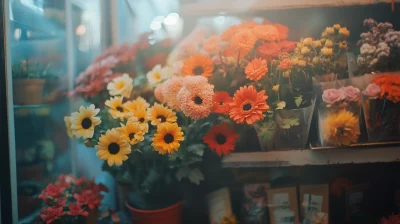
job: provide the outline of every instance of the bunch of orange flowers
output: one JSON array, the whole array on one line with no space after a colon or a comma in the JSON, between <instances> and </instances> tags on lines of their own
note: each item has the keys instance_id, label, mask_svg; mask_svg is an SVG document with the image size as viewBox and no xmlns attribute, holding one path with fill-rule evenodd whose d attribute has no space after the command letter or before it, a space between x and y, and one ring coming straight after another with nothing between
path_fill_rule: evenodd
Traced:
<instances>
[{"instance_id":1,"label":"bunch of orange flowers","mask_svg":"<svg viewBox=\"0 0 400 224\"><path fill-rule=\"evenodd\" d=\"M392 73L386 73L388 74L378 76L372 81L376 84L381 88L381 92L380 96L381 98L385 98L397 104L400 100L400 76L396 74Z\"/></svg>"}]
</instances>

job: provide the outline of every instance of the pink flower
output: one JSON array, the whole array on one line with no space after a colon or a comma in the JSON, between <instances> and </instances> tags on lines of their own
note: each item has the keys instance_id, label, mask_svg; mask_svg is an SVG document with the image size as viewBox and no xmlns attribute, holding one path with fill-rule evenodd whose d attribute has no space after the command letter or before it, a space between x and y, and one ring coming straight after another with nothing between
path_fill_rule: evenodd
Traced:
<instances>
[{"instance_id":1,"label":"pink flower","mask_svg":"<svg viewBox=\"0 0 400 224\"><path fill-rule=\"evenodd\" d=\"M163 93L163 89L164 83L159 83L161 84L158 84L154 91L154 95L155 97L160 103L164 103L164 97L162 91Z\"/></svg>"},{"instance_id":2,"label":"pink flower","mask_svg":"<svg viewBox=\"0 0 400 224\"><path fill-rule=\"evenodd\" d=\"M328 104L331 105L337 102L344 100L346 97L344 91L336 89L328 89L324 91L322 97L323 101Z\"/></svg>"},{"instance_id":3,"label":"pink flower","mask_svg":"<svg viewBox=\"0 0 400 224\"><path fill-rule=\"evenodd\" d=\"M346 100L349 101L358 101L359 99L360 91L359 89L352 86L348 86L340 88L344 93L346 97Z\"/></svg>"},{"instance_id":4,"label":"pink flower","mask_svg":"<svg viewBox=\"0 0 400 224\"><path fill-rule=\"evenodd\" d=\"M75 204L71 203L70 205L69 203L69 212L67 214L72 216L76 216L80 215L84 216L88 216L89 214L88 212L84 210L79 206Z\"/></svg>"},{"instance_id":5,"label":"pink flower","mask_svg":"<svg viewBox=\"0 0 400 224\"><path fill-rule=\"evenodd\" d=\"M178 93L182 87L183 83L183 79L180 77L172 77L163 83L162 94L164 100L168 106L169 107L177 111L180 111L180 102L177 98Z\"/></svg>"},{"instance_id":6,"label":"pink flower","mask_svg":"<svg viewBox=\"0 0 400 224\"><path fill-rule=\"evenodd\" d=\"M380 86L374 83L372 83L367 86L367 88L363 91L363 95L364 94L369 97L371 98L375 98L379 97L380 93L381 93L381 89Z\"/></svg>"}]
</instances>

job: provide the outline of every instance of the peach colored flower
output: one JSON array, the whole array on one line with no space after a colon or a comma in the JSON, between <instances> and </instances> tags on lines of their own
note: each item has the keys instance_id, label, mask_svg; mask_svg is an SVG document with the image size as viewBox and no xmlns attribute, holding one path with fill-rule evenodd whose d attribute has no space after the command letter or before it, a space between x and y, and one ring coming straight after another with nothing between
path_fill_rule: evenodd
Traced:
<instances>
[{"instance_id":1,"label":"peach colored flower","mask_svg":"<svg viewBox=\"0 0 400 224\"><path fill-rule=\"evenodd\" d=\"M279 31L275 26L271 25L258 25L252 28L252 30L253 34L259 39L270 41L275 41L280 39L280 35Z\"/></svg>"},{"instance_id":2,"label":"peach colored flower","mask_svg":"<svg viewBox=\"0 0 400 224\"><path fill-rule=\"evenodd\" d=\"M283 70L287 69L291 69L293 67L292 62L289 58L287 58L283 59L280 63L279 68Z\"/></svg>"},{"instance_id":3,"label":"peach colored flower","mask_svg":"<svg viewBox=\"0 0 400 224\"><path fill-rule=\"evenodd\" d=\"M159 84L158 84L155 89L154 91L154 95L157 100L162 103L164 102L164 97L162 93L163 89L163 83Z\"/></svg>"},{"instance_id":4,"label":"peach colored flower","mask_svg":"<svg viewBox=\"0 0 400 224\"><path fill-rule=\"evenodd\" d=\"M217 35L215 35L210 37L204 42L203 46L204 50L208 52L209 53L215 53L219 51L220 47L220 43L219 36Z\"/></svg>"},{"instance_id":5,"label":"peach colored flower","mask_svg":"<svg viewBox=\"0 0 400 224\"><path fill-rule=\"evenodd\" d=\"M232 37L231 44L231 46L235 49L240 52L240 55L244 55L248 53L252 48L253 50L254 45L257 40L256 36L248 29L243 29Z\"/></svg>"},{"instance_id":6,"label":"peach colored flower","mask_svg":"<svg viewBox=\"0 0 400 224\"><path fill-rule=\"evenodd\" d=\"M214 93L213 90L214 86L209 84L205 85L199 87L201 88L193 89L181 88L177 96L180 103L180 108L183 113L187 116L194 120L196 120L207 117L211 112L213 104L213 97Z\"/></svg>"},{"instance_id":7,"label":"peach colored flower","mask_svg":"<svg viewBox=\"0 0 400 224\"><path fill-rule=\"evenodd\" d=\"M247 65L245 69L246 77L251 80L257 81L261 79L264 75L265 76L268 71L267 61L263 59L255 58Z\"/></svg>"},{"instance_id":8,"label":"peach colored flower","mask_svg":"<svg viewBox=\"0 0 400 224\"><path fill-rule=\"evenodd\" d=\"M280 51L280 46L276 43L266 43L264 44L263 44L258 47L257 47L256 51L259 57L263 58L264 59L271 59L272 57L276 57L279 55Z\"/></svg>"},{"instance_id":9,"label":"peach colored flower","mask_svg":"<svg viewBox=\"0 0 400 224\"><path fill-rule=\"evenodd\" d=\"M179 92L183 85L183 78L179 77L172 77L163 83L163 85L162 94L167 105L169 107L177 111L180 111L180 103L177 97L178 92Z\"/></svg>"}]
</instances>

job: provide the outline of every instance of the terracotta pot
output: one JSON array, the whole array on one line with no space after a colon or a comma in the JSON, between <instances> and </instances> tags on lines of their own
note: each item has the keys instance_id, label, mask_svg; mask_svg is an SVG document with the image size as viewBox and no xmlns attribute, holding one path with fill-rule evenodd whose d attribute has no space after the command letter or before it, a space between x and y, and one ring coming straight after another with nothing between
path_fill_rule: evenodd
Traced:
<instances>
[{"instance_id":1,"label":"terracotta pot","mask_svg":"<svg viewBox=\"0 0 400 224\"><path fill-rule=\"evenodd\" d=\"M163 209L155 210L142 210L136 209L132 207L126 202L125 204L132 218L132 223L137 224L181 224L182 222L182 206L183 202L179 202L169 207Z\"/></svg>"},{"instance_id":2,"label":"terracotta pot","mask_svg":"<svg viewBox=\"0 0 400 224\"><path fill-rule=\"evenodd\" d=\"M13 94L14 104L17 105L32 105L41 104L42 102L43 88L45 83L45 79L17 79L13 81Z\"/></svg>"},{"instance_id":3,"label":"terracotta pot","mask_svg":"<svg viewBox=\"0 0 400 224\"><path fill-rule=\"evenodd\" d=\"M126 198L128 197L128 193L133 190L132 186L128 184L124 183L121 183L117 182L117 195L118 205L118 209L121 210L124 208Z\"/></svg>"}]
</instances>

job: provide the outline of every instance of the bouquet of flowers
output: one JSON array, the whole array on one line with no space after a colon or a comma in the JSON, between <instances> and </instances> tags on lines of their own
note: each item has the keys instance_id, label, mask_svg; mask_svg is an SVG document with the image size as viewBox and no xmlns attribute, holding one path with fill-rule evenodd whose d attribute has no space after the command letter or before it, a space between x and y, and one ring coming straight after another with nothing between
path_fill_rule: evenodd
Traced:
<instances>
[{"instance_id":1,"label":"bouquet of flowers","mask_svg":"<svg viewBox=\"0 0 400 224\"><path fill-rule=\"evenodd\" d=\"M297 45L295 52L295 60L298 64L306 69L308 73L315 77L315 80L325 82L345 78L347 75L347 60L346 53L348 49L348 44L347 40L350 35L350 31L345 27L341 27L340 24L336 24L331 27L327 27L319 39L314 40L310 37L302 39Z\"/></svg>"},{"instance_id":2,"label":"bouquet of flowers","mask_svg":"<svg viewBox=\"0 0 400 224\"><path fill-rule=\"evenodd\" d=\"M103 198L102 192L108 192L108 188L102 184L96 184L91 180L87 180L85 177L77 178L71 175L60 175L57 181L48 185L41 193L38 197L43 200L45 206L41 210L38 223L44 223L49 224L58 220L62 223L76 223L85 218L88 219L88 218L96 220L97 218L97 208L101 205L101 201Z\"/></svg>"},{"instance_id":3,"label":"bouquet of flowers","mask_svg":"<svg viewBox=\"0 0 400 224\"><path fill-rule=\"evenodd\" d=\"M363 105L365 121L369 140L372 142L400 140L400 118L399 114L400 110L400 75L393 73L385 73L385 75L376 76L373 80L371 84L369 84L363 92Z\"/></svg>"},{"instance_id":4,"label":"bouquet of flowers","mask_svg":"<svg viewBox=\"0 0 400 224\"><path fill-rule=\"evenodd\" d=\"M360 90L352 86L348 86L338 89L330 89L324 90L322 97L324 103L320 105L319 111L319 121L320 139L322 145L336 145L341 146L346 145L350 145L357 142L360 134L359 122L360 110Z\"/></svg>"},{"instance_id":5,"label":"bouquet of flowers","mask_svg":"<svg viewBox=\"0 0 400 224\"><path fill-rule=\"evenodd\" d=\"M397 63L400 59L400 31L395 31L392 24L387 22L383 23L378 23L372 19L364 19L364 25L369 27L369 31L361 34L361 38L358 42L358 46L360 46L360 54L357 58L357 62L359 69L358 73L361 75L371 73L393 71L397 71L400 69L400 65Z\"/></svg>"}]
</instances>

